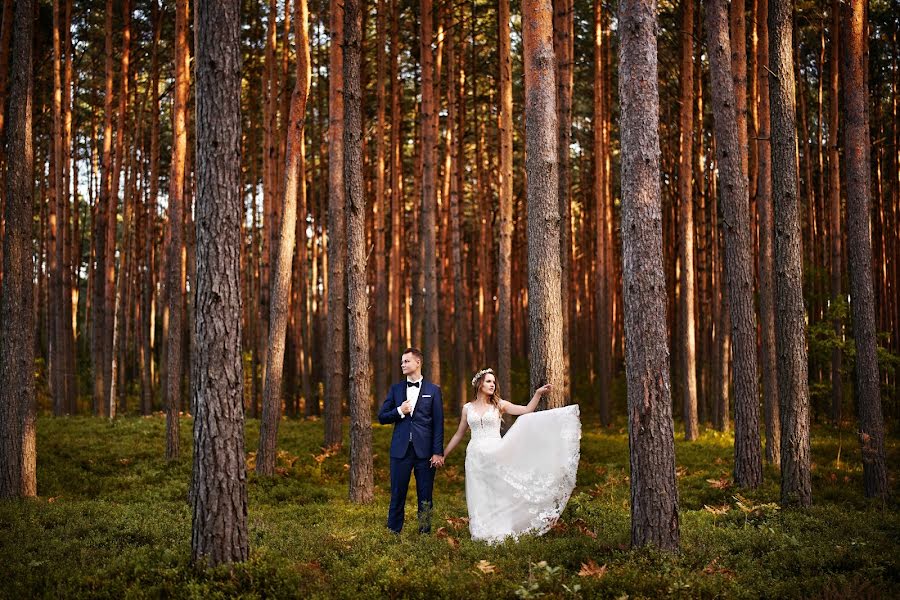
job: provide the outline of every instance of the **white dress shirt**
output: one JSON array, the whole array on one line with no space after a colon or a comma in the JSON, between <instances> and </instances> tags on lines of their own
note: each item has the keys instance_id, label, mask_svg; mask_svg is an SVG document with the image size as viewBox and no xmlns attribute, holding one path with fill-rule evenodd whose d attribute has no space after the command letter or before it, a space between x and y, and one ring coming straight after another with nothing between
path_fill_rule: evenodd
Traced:
<instances>
[{"instance_id":1,"label":"white dress shirt","mask_svg":"<svg viewBox=\"0 0 900 600\"><path fill-rule=\"evenodd\" d=\"M410 403L411 409L409 416L412 416L420 393L422 388L422 382L424 381L424 377L420 377L417 381L413 381L411 378L407 378L407 381L413 383L419 383L419 387L411 386L406 386L406 400ZM401 418L405 418L407 415L403 413L400 407L397 408Z\"/></svg>"}]
</instances>

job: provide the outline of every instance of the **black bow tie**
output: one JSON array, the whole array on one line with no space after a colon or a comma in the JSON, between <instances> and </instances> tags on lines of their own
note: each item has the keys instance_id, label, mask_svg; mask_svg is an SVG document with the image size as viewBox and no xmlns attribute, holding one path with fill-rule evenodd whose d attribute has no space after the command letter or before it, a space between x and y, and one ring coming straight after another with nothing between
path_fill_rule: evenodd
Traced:
<instances>
[{"instance_id":1,"label":"black bow tie","mask_svg":"<svg viewBox=\"0 0 900 600\"><path fill-rule=\"evenodd\" d=\"M421 382L415 382L407 381L407 387L414 387L418 388L419 387Z\"/></svg>"}]
</instances>

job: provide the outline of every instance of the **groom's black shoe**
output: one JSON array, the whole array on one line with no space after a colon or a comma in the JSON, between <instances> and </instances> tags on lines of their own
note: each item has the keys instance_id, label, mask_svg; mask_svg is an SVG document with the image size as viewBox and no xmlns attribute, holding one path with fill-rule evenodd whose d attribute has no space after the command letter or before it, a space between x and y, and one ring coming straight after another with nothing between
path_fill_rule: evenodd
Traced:
<instances>
[{"instance_id":1,"label":"groom's black shoe","mask_svg":"<svg viewBox=\"0 0 900 600\"><path fill-rule=\"evenodd\" d=\"M419 503L418 514L418 530L420 534L426 534L431 532L431 524L433 509L433 504L429 501L424 501Z\"/></svg>"}]
</instances>

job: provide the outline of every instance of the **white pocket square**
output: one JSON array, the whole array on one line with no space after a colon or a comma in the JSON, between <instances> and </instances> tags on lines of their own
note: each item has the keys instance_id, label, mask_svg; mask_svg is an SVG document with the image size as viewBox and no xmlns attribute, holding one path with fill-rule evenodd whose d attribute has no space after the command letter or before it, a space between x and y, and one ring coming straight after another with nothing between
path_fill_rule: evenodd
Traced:
<instances>
[{"instance_id":1,"label":"white pocket square","mask_svg":"<svg viewBox=\"0 0 900 600\"><path fill-rule=\"evenodd\" d=\"M431 395L424 395L421 397L426 398L430 398L433 396Z\"/></svg>"}]
</instances>

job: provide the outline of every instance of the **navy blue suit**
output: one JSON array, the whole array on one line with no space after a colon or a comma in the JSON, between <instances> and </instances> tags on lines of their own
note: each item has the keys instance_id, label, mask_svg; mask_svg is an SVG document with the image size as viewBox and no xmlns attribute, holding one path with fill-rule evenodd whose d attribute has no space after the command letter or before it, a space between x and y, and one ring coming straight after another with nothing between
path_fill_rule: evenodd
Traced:
<instances>
[{"instance_id":1,"label":"navy blue suit","mask_svg":"<svg viewBox=\"0 0 900 600\"><path fill-rule=\"evenodd\" d=\"M432 494L435 470L430 464L431 455L443 455L443 428L444 422L441 392L438 386L423 379L420 385L418 399L412 414L402 417L397 410L407 398L407 382L403 381L392 386L378 416L380 424L394 424L390 453L391 498L387 527L396 532L400 532L404 521L405 503L411 474L415 472L417 492L419 532L430 532L432 506Z\"/></svg>"}]
</instances>

